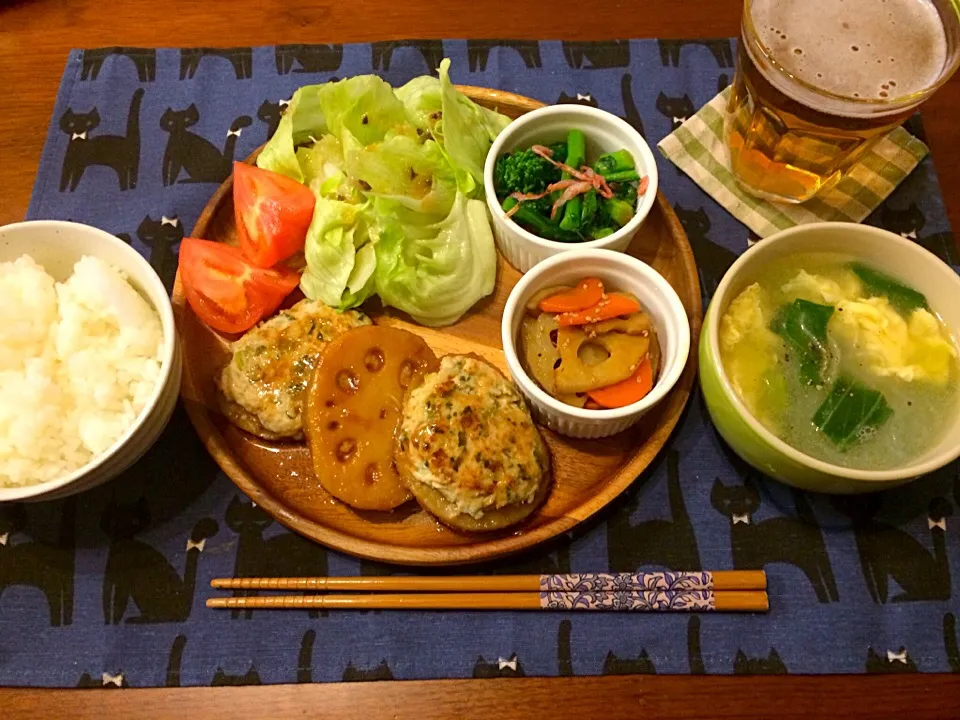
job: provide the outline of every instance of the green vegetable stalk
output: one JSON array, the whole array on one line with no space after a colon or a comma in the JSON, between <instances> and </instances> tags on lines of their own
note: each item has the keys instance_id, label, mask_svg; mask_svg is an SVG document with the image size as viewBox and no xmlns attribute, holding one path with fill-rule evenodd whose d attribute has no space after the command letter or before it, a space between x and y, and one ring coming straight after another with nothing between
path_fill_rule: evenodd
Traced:
<instances>
[{"instance_id":1,"label":"green vegetable stalk","mask_svg":"<svg viewBox=\"0 0 960 720\"><path fill-rule=\"evenodd\" d=\"M537 235L546 239L564 242L578 242L582 239L578 234L566 231L550 222L527 203L520 203L519 207L512 216L515 221L522 225L526 226ZM516 198L508 197L502 204L503 210L508 211L518 204Z\"/></svg>"},{"instance_id":2,"label":"green vegetable stalk","mask_svg":"<svg viewBox=\"0 0 960 720\"><path fill-rule=\"evenodd\" d=\"M603 200L603 208L605 215L611 219L618 227L622 227L628 223L634 216L634 206L622 200L615 198L611 198Z\"/></svg>"},{"instance_id":3,"label":"green vegetable stalk","mask_svg":"<svg viewBox=\"0 0 960 720\"><path fill-rule=\"evenodd\" d=\"M539 199L522 201L512 217L515 221L544 238L569 242L606 237L627 224L635 215L637 184L640 178L635 160L629 151L623 149L601 155L592 166L594 171L605 176L615 197L605 200L594 188L579 194L563 204L560 212L551 215L553 207L563 193L557 190ZM544 193L549 185L562 179L572 180L570 173L562 173L558 168L528 148L500 156L495 163L494 180L497 195L506 210L516 206L515 201L503 201L513 193L534 194ZM572 129L567 134L566 140L549 146L554 161L578 169L586 164L586 137L582 130Z\"/></svg>"},{"instance_id":4,"label":"green vegetable stalk","mask_svg":"<svg viewBox=\"0 0 960 720\"><path fill-rule=\"evenodd\" d=\"M604 176L609 181L612 179L608 175L629 171L635 171L635 162L633 157L625 148L612 153L605 153L599 157L593 166L594 171Z\"/></svg>"},{"instance_id":5,"label":"green vegetable stalk","mask_svg":"<svg viewBox=\"0 0 960 720\"><path fill-rule=\"evenodd\" d=\"M639 174L634 170L624 170L608 174L604 176L607 182L630 182L639 180Z\"/></svg>"},{"instance_id":6,"label":"green vegetable stalk","mask_svg":"<svg viewBox=\"0 0 960 720\"><path fill-rule=\"evenodd\" d=\"M582 204L582 213L581 228L585 229L589 227L593 221L599 205L598 196L596 189L592 189L583 195Z\"/></svg>"},{"instance_id":7,"label":"green vegetable stalk","mask_svg":"<svg viewBox=\"0 0 960 720\"><path fill-rule=\"evenodd\" d=\"M569 131L567 141L567 153L566 164L573 168L577 169L586 162L586 137L582 131L574 129ZM567 231L575 231L583 226L582 209L583 202L581 196L576 196L567 202L563 207L563 217L560 223L560 228ZM562 179L569 179L569 175L565 172Z\"/></svg>"}]
</instances>

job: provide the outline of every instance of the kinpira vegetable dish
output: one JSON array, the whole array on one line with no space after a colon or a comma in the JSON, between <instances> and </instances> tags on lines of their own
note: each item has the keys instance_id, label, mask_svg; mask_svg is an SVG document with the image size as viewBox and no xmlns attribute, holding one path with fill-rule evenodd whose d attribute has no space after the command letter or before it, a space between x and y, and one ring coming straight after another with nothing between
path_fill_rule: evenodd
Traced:
<instances>
[{"instance_id":1,"label":"kinpira vegetable dish","mask_svg":"<svg viewBox=\"0 0 960 720\"><path fill-rule=\"evenodd\" d=\"M535 144L528 148L502 154L497 158L494 169L494 183L496 194L507 216L530 232L545 239L570 243L603 238L616 232L633 219L639 199L646 194L649 182L630 152L624 149L602 154L591 164L587 163L589 140L580 129L571 129L565 141L549 145Z\"/></svg>"},{"instance_id":2,"label":"kinpira vegetable dish","mask_svg":"<svg viewBox=\"0 0 960 720\"><path fill-rule=\"evenodd\" d=\"M527 303L519 334L520 360L524 369L544 391L565 404L592 409L625 407L641 400L654 386L659 370L661 354L654 323L636 298L628 293L608 291L598 278L586 278L574 287L550 286L535 293Z\"/></svg>"},{"instance_id":3,"label":"kinpira vegetable dish","mask_svg":"<svg viewBox=\"0 0 960 720\"><path fill-rule=\"evenodd\" d=\"M496 253L482 194L482 169L489 146L509 119L474 104L450 85L445 59L438 77L419 77L396 91L373 75L299 89L255 166L237 163L232 180L237 246L188 237L180 247L180 276L186 298L197 316L213 329L228 335L230 357L214 376L220 411L237 427L268 442L306 442L318 482L331 496L360 511L389 511L414 499L450 527L470 531L495 530L521 521L539 506L549 489L550 455L518 390L493 367L472 356L449 355L439 359L421 337L400 328L374 325L359 306L374 295L425 325L450 325L495 287Z\"/></svg>"},{"instance_id":4,"label":"kinpira vegetable dish","mask_svg":"<svg viewBox=\"0 0 960 720\"><path fill-rule=\"evenodd\" d=\"M722 363L737 395L755 417L775 435L801 451L823 461L852 468L878 470L910 464L939 441L938 431L960 402L960 360L950 332L930 308L924 295L876 268L840 254L798 254L765 266L763 276L742 290L722 315L719 338Z\"/></svg>"}]
</instances>

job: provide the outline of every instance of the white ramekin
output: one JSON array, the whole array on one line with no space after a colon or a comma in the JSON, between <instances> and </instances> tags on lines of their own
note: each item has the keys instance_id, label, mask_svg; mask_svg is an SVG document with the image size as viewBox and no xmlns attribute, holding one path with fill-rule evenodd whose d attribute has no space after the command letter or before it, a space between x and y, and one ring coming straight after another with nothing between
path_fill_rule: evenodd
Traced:
<instances>
[{"instance_id":1,"label":"white ramekin","mask_svg":"<svg viewBox=\"0 0 960 720\"><path fill-rule=\"evenodd\" d=\"M25 254L30 256L59 282L71 275L74 264L83 256L94 256L121 270L131 283L159 314L163 338L161 353L161 374L153 394L134 424L105 452L74 472L46 482L22 487L0 488L0 502L57 499L95 487L117 476L139 459L155 442L169 421L178 398L181 373L181 357L171 303L163 284L149 263L134 249L113 235L97 228L72 222L43 220L17 223L0 227L0 262L12 261Z\"/></svg>"},{"instance_id":2,"label":"white ramekin","mask_svg":"<svg viewBox=\"0 0 960 720\"><path fill-rule=\"evenodd\" d=\"M573 104L563 104L537 109L512 122L495 140L487 156L484 171L485 194L498 247L508 262L523 273L539 262L556 254L573 250L601 248L624 251L654 205L658 186L658 173L654 156L645 140L631 125L613 114L591 107ZM587 161L592 162L602 153L625 149L634 156L640 175L650 178L647 192L637 206L634 218L618 231L604 238L580 243L564 243L541 238L525 230L506 216L495 194L493 176L496 159L503 153L525 148L533 144L549 144L565 140L569 129L582 129L587 139Z\"/></svg>"},{"instance_id":3,"label":"white ramekin","mask_svg":"<svg viewBox=\"0 0 960 720\"><path fill-rule=\"evenodd\" d=\"M502 319L502 343L507 365L514 380L528 400L535 417L549 428L567 436L581 438L598 438L615 434L633 425L671 390L680 377L687 362L690 346L690 331L686 312L677 294L667 281L651 267L631 255L604 249L575 249L540 262L522 277L509 295ZM523 370L517 351L516 340L527 302L539 289L556 284L574 285L586 277L600 277L608 291L621 291L633 293L654 320L662 353L661 367L654 389L638 402L622 408L595 410L568 406L548 394Z\"/></svg>"}]
</instances>

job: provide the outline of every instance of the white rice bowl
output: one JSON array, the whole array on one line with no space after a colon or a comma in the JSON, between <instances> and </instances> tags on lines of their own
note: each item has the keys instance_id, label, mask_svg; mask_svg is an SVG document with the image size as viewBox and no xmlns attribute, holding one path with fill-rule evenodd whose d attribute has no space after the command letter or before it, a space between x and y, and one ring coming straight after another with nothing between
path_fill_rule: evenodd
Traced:
<instances>
[{"instance_id":1,"label":"white rice bowl","mask_svg":"<svg viewBox=\"0 0 960 720\"><path fill-rule=\"evenodd\" d=\"M76 263L72 277L60 284L26 254L14 262L0 263L0 392L0 487L20 487L55 479L87 465L113 445L136 421L151 399L161 376L163 334L158 313L126 280L119 271L98 258L86 256Z\"/></svg>"}]
</instances>

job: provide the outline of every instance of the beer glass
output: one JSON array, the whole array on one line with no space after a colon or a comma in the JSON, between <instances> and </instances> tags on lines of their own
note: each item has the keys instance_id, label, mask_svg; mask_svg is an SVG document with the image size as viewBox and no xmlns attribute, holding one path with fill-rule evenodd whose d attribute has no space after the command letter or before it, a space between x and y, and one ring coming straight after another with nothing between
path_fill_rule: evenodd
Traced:
<instances>
[{"instance_id":1,"label":"beer glass","mask_svg":"<svg viewBox=\"0 0 960 720\"><path fill-rule=\"evenodd\" d=\"M745 190L758 197L797 204L834 185L883 135L909 117L921 103L947 81L960 63L960 16L956 0L745 0L735 76L729 97L724 133L734 175Z\"/></svg>"}]
</instances>

